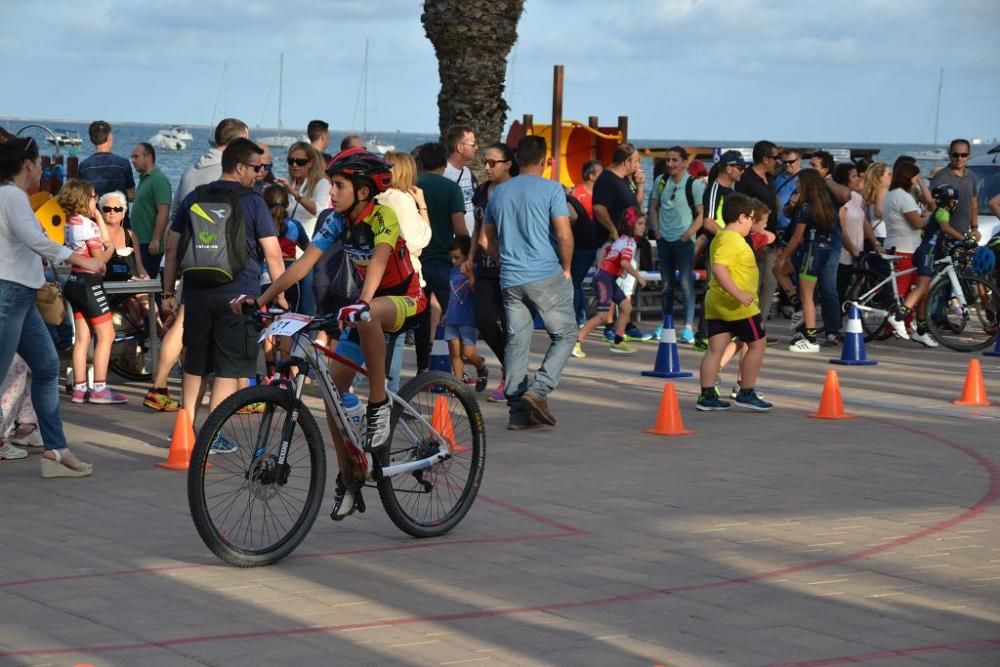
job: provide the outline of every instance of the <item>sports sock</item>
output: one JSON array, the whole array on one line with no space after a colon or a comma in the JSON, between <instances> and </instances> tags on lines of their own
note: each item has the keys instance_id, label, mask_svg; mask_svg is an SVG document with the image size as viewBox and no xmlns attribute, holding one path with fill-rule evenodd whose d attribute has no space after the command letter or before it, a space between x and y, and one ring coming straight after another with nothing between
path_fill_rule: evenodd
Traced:
<instances>
[{"instance_id":1,"label":"sports sock","mask_svg":"<svg viewBox=\"0 0 1000 667\"><path fill-rule=\"evenodd\" d=\"M614 338L614 342L617 346L618 345L622 344L624 341L624 337L616 332Z\"/></svg>"},{"instance_id":2,"label":"sports sock","mask_svg":"<svg viewBox=\"0 0 1000 667\"><path fill-rule=\"evenodd\" d=\"M106 389L106 382L102 381L103 382L95 382L93 386L92 390L96 392L103 391Z\"/></svg>"},{"instance_id":3,"label":"sports sock","mask_svg":"<svg viewBox=\"0 0 1000 667\"><path fill-rule=\"evenodd\" d=\"M85 381L83 382L74 382L74 391L86 391L87 389L87 382Z\"/></svg>"},{"instance_id":4,"label":"sports sock","mask_svg":"<svg viewBox=\"0 0 1000 667\"><path fill-rule=\"evenodd\" d=\"M705 398L715 398L715 387L714 386L710 387L701 387L701 396Z\"/></svg>"}]
</instances>

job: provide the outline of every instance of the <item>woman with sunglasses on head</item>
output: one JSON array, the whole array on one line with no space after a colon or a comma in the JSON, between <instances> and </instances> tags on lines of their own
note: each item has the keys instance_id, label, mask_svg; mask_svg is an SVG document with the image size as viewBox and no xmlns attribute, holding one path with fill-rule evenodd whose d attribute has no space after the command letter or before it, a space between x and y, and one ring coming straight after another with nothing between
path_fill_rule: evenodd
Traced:
<instances>
[{"instance_id":1,"label":"woman with sunglasses on head","mask_svg":"<svg viewBox=\"0 0 1000 667\"><path fill-rule=\"evenodd\" d=\"M319 213L330 207L331 184L325 172L325 165L322 156L310 143L301 141L294 144L289 148L286 160L289 175L288 179L275 178L275 182L285 188L289 199L289 217L301 223L309 239L313 238ZM316 301L313 291L313 275L310 274L300 282L299 312L310 315L316 313Z\"/></svg>"},{"instance_id":2,"label":"woman with sunglasses on head","mask_svg":"<svg viewBox=\"0 0 1000 667\"><path fill-rule=\"evenodd\" d=\"M467 262L468 267L475 272L474 291L475 315L476 326L480 335L503 365L506 346L506 319L499 277L499 260L485 251L488 241L482 232L484 214L490 198L496 187L508 181L519 173L519 168L514 159L513 150L503 142L490 145L485 152L485 162L487 181L479 185L473 196L475 224L472 237L473 241ZM498 386L486 399L492 402L505 402L505 374L501 367L501 380Z\"/></svg>"},{"instance_id":3,"label":"woman with sunglasses on head","mask_svg":"<svg viewBox=\"0 0 1000 667\"><path fill-rule=\"evenodd\" d=\"M120 404L128 402L126 397L106 385L108 364L115 335L109 301L103 287L103 268L115 253L103 218L97 207L98 197L90 182L69 178L62 187L56 198L67 214L65 244L77 254L98 259L102 265L102 271L91 271L77 267L72 270L63 291L74 312L75 337L73 352L73 369L74 381L71 401L75 403ZM87 362L92 336L96 338L93 355L93 386L88 388Z\"/></svg>"},{"instance_id":4,"label":"woman with sunglasses on head","mask_svg":"<svg viewBox=\"0 0 1000 667\"><path fill-rule=\"evenodd\" d=\"M42 477L80 477L92 474L94 466L82 462L68 450L59 409L59 384L60 364L52 339L35 305L37 290L45 283L42 258L54 264L66 262L80 269L99 272L103 264L95 258L82 256L48 238L33 214L26 192L38 190L42 171L38 147L34 139L15 139L0 144L0 373L6 375L16 352L23 358L32 372L31 394L45 448L42 463Z\"/></svg>"}]
</instances>

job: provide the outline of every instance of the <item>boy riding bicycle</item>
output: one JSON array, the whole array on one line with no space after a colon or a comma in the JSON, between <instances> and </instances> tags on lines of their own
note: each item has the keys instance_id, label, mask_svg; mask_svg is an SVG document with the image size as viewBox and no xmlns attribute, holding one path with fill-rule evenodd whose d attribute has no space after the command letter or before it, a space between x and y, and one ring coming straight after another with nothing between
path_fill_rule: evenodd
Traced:
<instances>
[{"instance_id":1,"label":"boy riding bicycle","mask_svg":"<svg viewBox=\"0 0 1000 667\"><path fill-rule=\"evenodd\" d=\"M427 305L395 214L391 208L376 203L375 196L389 189L391 182L391 165L361 148L350 148L332 158L327 171L332 180L331 202L334 209L303 255L258 298L245 301L264 307L285 290L302 279L338 241L342 241L361 287L358 301L340 309L337 318L343 325L357 328L369 379L369 400L366 413L365 450L369 451L387 444L390 433L390 405L386 392L385 333L399 332L411 325ZM360 490L365 471L356 463L332 416L328 412L327 417L333 437L339 465L332 517L339 520L353 513L356 504L363 511ZM342 363L331 361L331 372L339 392L348 391L356 372Z\"/></svg>"}]
</instances>

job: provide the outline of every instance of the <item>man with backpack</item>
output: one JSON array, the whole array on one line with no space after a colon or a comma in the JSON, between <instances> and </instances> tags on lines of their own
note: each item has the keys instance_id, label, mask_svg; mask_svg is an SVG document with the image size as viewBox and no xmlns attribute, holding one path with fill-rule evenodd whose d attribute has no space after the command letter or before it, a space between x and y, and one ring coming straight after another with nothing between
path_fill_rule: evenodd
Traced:
<instances>
[{"instance_id":1,"label":"man with backpack","mask_svg":"<svg viewBox=\"0 0 1000 667\"><path fill-rule=\"evenodd\" d=\"M662 291L662 322L668 314L673 315L674 291L679 279L684 302L684 312L685 322L679 336L680 343L694 343L693 325L695 310L695 295L693 271L695 239L703 221L703 198L705 186L702 181L691 177L688 171L689 155L683 146L672 146L667 151L666 172L654 181L648 216L648 224L656 239ZM662 337L662 324L654 336L658 339Z\"/></svg>"},{"instance_id":2,"label":"man with backpack","mask_svg":"<svg viewBox=\"0 0 1000 667\"><path fill-rule=\"evenodd\" d=\"M260 294L261 265L264 261L273 280L285 270L272 218L262 197L252 190L257 174L262 167L262 150L250 140L241 138L231 142L222 153L222 175L219 180L198 187L185 197L175 212L169 231L164 276L163 310L169 315L177 310L178 302L173 290L176 277L183 277L183 294L187 320L198 325L185 327L183 334L184 358L183 367L182 404L194 425L203 378L208 375L215 375L211 396L211 410L237 390L238 378L255 376L257 366L257 334L228 304L233 298L242 294L256 296ZM237 447L220 437L212 447L212 452L229 453Z\"/></svg>"}]
</instances>

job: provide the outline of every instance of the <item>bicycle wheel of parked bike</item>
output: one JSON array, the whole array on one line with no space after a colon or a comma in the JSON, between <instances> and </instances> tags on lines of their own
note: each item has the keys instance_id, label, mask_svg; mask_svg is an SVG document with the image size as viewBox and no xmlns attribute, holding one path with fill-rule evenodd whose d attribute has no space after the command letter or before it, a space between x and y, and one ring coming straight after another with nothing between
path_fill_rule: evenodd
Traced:
<instances>
[{"instance_id":1,"label":"bicycle wheel of parked bike","mask_svg":"<svg viewBox=\"0 0 1000 667\"><path fill-rule=\"evenodd\" d=\"M199 535L212 552L229 564L245 567L273 564L291 553L303 540L313 524L322 500L326 475L326 459L322 437L313 415L289 390L275 386L257 386L244 389L227 398L214 410L198 433L188 472L188 495L190 510ZM288 446L285 465L278 464L282 442L287 439Z\"/></svg>"},{"instance_id":2,"label":"bicycle wheel of parked bike","mask_svg":"<svg viewBox=\"0 0 1000 667\"><path fill-rule=\"evenodd\" d=\"M891 330L886 326L887 314L881 314L861 309L861 316L862 327L866 343L875 340L883 340L891 336ZM884 278L874 271L866 270L860 272L849 289L845 303L845 318L849 316L849 302L856 302ZM890 282L886 283L862 305L888 313L895 307L895 299Z\"/></svg>"},{"instance_id":3,"label":"bicycle wheel of parked bike","mask_svg":"<svg viewBox=\"0 0 1000 667\"><path fill-rule=\"evenodd\" d=\"M110 370L124 380L131 381L148 381L152 379L152 374L149 364L150 356L147 351L145 343L138 340L130 340L114 344L108 366Z\"/></svg>"},{"instance_id":4,"label":"bicycle wheel of parked bike","mask_svg":"<svg viewBox=\"0 0 1000 667\"><path fill-rule=\"evenodd\" d=\"M963 275L958 278L967 304L963 308L948 277L934 281L927 298L928 309L927 316L928 327L934 339L949 348L958 351L973 351L983 349L993 344L997 338L998 314L1000 307L1000 295L993 283L977 276Z\"/></svg>"},{"instance_id":5,"label":"bicycle wheel of parked bike","mask_svg":"<svg viewBox=\"0 0 1000 667\"><path fill-rule=\"evenodd\" d=\"M475 397L469 388L450 374L438 371L421 374L406 384L399 393L449 444L451 457L424 470L383 478L378 483L379 494L386 512L397 527L414 537L431 537L446 534L459 523L474 503L483 475L486 442L483 418ZM392 433L389 443L380 449L379 460L382 467L426 458L439 451L440 446L425 425L398 403L391 414Z\"/></svg>"}]
</instances>

